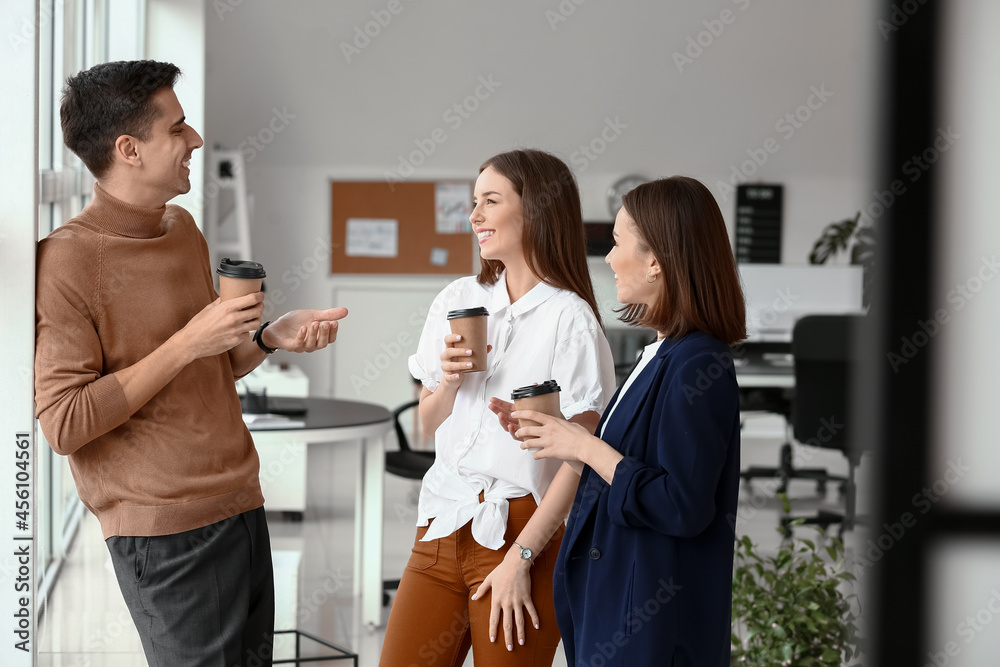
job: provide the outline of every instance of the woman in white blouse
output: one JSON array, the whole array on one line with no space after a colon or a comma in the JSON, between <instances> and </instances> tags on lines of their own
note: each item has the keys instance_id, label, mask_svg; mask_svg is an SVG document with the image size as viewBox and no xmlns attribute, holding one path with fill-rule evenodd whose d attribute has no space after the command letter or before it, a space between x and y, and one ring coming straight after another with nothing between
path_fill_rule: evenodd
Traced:
<instances>
[{"instance_id":1,"label":"woman in white blouse","mask_svg":"<svg viewBox=\"0 0 1000 667\"><path fill-rule=\"evenodd\" d=\"M452 282L433 301L416 353L409 360L410 372L424 384L419 409L424 431L435 438L436 461L422 481L415 543L390 614L380 665L461 665L471 646L477 665L550 665L560 638L552 604L552 572L567 517L580 474L557 460L535 460L511 435L517 424L509 424L501 406L516 388L553 379L559 384L562 415L593 432L615 387L612 356L600 322L587 264L579 195L572 173L560 159L537 150L517 150L495 156L482 165L475 187L475 205L470 219L480 247L481 273ZM451 334L447 316L450 310L486 307L489 350L485 372L466 373L469 351L459 336Z\"/></svg>"}]
</instances>

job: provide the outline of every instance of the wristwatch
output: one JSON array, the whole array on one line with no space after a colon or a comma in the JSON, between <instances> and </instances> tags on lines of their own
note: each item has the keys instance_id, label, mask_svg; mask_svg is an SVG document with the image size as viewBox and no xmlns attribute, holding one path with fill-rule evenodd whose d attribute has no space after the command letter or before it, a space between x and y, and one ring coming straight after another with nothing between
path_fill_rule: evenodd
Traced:
<instances>
[{"instance_id":1,"label":"wristwatch","mask_svg":"<svg viewBox=\"0 0 1000 667\"><path fill-rule=\"evenodd\" d=\"M262 339L263 330L272 322L269 321L264 323L257 329L252 338L252 339L262 351L269 355L274 353L277 348L270 348L265 345Z\"/></svg>"},{"instance_id":2,"label":"wristwatch","mask_svg":"<svg viewBox=\"0 0 1000 667\"><path fill-rule=\"evenodd\" d=\"M534 555L531 549L522 546L515 541L513 544L520 549L520 557L533 563L533 557Z\"/></svg>"}]
</instances>

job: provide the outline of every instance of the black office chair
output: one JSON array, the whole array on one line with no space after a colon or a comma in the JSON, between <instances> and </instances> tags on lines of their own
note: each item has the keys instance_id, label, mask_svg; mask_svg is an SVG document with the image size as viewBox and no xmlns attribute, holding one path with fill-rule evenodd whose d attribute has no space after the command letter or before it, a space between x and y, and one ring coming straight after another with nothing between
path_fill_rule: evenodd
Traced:
<instances>
[{"instance_id":1,"label":"black office chair","mask_svg":"<svg viewBox=\"0 0 1000 667\"><path fill-rule=\"evenodd\" d=\"M777 414L783 417L786 427L786 438L780 449L778 467L750 466L739 474L746 483L755 478L766 478L778 480L777 493L787 493L789 479L813 480L816 484L817 493L825 495L827 482L839 482L841 493L845 491L846 477L832 474L825 469L808 467L796 468L793 464L792 435L790 427L792 420L792 407L797 390L775 387L740 389L740 412L759 411ZM760 360L771 354L788 353L787 344L761 343L752 346L748 344L743 347L747 357L754 356L756 363L765 363Z\"/></svg>"},{"instance_id":2,"label":"black office chair","mask_svg":"<svg viewBox=\"0 0 1000 667\"><path fill-rule=\"evenodd\" d=\"M421 480L434 462L435 456L434 451L416 451L411 448L406 433L401 424L400 416L405 412L418 406L420 400L412 400L401 405L392 411L394 427L397 438L399 449L394 451L387 451L385 457L385 471L390 474L413 480ZM383 604L387 605L389 601L387 590L394 590L399 587L400 579L383 580Z\"/></svg>"},{"instance_id":3,"label":"black office chair","mask_svg":"<svg viewBox=\"0 0 1000 667\"><path fill-rule=\"evenodd\" d=\"M408 439L400 421L401 414L419 405L419 400L412 400L397 407L393 412L394 427L399 448L397 451L386 451L385 468L387 473L408 479L421 480L434 461L435 456L433 451L419 451L411 449Z\"/></svg>"},{"instance_id":4,"label":"black office chair","mask_svg":"<svg viewBox=\"0 0 1000 667\"><path fill-rule=\"evenodd\" d=\"M848 458L848 474L843 488L844 508L843 513L820 510L816 515L807 517L782 517L782 526L787 535L790 521L801 519L803 523L825 526L840 524L839 533L853 529L857 522L856 501L855 468L859 465L862 451L852 443L852 420L849 413L852 354L851 346L853 333L863 315L816 315L801 318L794 326L792 348L794 357L796 390L791 412L794 436L800 442L820 447L840 450Z\"/></svg>"}]
</instances>

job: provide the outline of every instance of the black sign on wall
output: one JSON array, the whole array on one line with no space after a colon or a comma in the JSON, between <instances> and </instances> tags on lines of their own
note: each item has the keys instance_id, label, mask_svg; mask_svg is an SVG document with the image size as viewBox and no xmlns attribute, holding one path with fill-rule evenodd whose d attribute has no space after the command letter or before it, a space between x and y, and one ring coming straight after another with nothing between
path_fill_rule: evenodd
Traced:
<instances>
[{"instance_id":1,"label":"black sign on wall","mask_svg":"<svg viewBox=\"0 0 1000 667\"><path fill-rule=\"evenodd\" d=\"M783 192L783 185L744 184L737 187L736 210L736 231L735 252L737 263L781 263L782 210Z\"/></svg>"}]
</instances>

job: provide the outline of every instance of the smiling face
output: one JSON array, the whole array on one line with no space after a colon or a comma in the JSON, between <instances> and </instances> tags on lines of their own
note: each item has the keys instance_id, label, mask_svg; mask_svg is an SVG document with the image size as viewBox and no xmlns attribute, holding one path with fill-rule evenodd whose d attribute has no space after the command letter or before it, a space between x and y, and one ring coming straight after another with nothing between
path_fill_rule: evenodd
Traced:
<instances>
[{"instance_id":1,"label":"smiling face","mask_svg":"<svg viewBox=\"0 0 1000 667\"><path fill-rule=\"evenodd\" d=\"M524 256L522 241L524 224L521 198L510 181L489 166L480 173L476 182L474 194L474 208L469 218L479 243L480 254L483 259L499 260L507 265L511 262L522 261Z\"/></svg>"},{"instance_id":2,"label":"smiling face","mask_svg":"<svg viewBox=\"0 0 1000 667\"><path fill-rule=\"evenodd\" d=\"M650 249L643 244L637 233L634 222L623 206L616 217L613 233L615 244L604 260L615 271L615 281L618 301L622 303L643 304L651 307L657 300L661 287L661 268Z\"/></svg>"},{"instance_id":3,"label":"smiling face","mask_svg":"<svg viewBox=\"0 0 1000 667\"><path fill-rule=\"evenodd\" d=\"M190 177L190 161L193 151L203 145L200 135L186 123L183 110L173 90L165 87L152 95L151 100L160 111L159 116L154 120L147 140L135 139L135 149L141 170L137 173L145 189L166 201L177 195L189 192L191 188Z\"/></svg>"}]
</instances>

